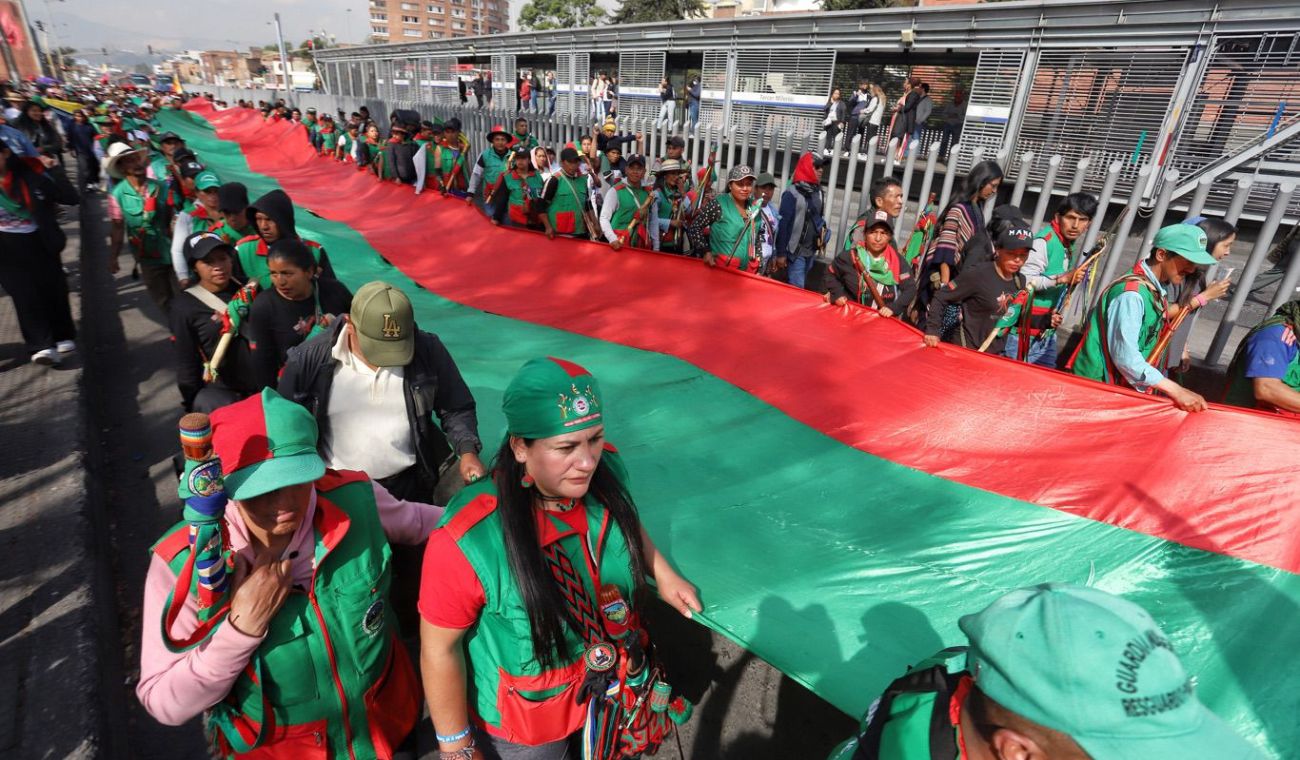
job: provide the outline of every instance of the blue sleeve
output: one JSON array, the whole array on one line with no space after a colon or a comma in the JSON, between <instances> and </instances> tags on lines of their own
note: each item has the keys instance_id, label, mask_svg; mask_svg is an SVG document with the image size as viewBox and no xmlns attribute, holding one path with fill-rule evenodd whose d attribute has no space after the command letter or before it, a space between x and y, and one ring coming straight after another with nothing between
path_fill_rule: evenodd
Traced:
<instances>
[{"instance_id":1,"label":"blue sleeve","mask_svg":"<svg viewBox=\"0 0 1300 760\"><path fill-rule=\"evenodd\" d=\"M1140 392L1145 392L1148 387L1156 384L1164 379L1163 374L1149 363L1141 352L1138 342L1145 310L1143 298L1139 292L1125 292L1116 297L1111 303L1106 316L1108 328L1107 340L1112 360L1126 381Z\"/></svg>"},{"instance_id":2,"label":"blue sleeve","mask_svg":"<svg viewBox=\"0 0 1300 760\"><path fill-rule=\"evenodd\" d=\"M782 194L778 214L779 221L775 245L776 256L784 256L788 253L790 237L793 233L792 228L797 209L797 202L792 191L787 191Z\"/></svg>"},{"instance_id":3,"label":"blue sleeve","mask_svg":"<svg viewBox=\"0 0 1300 760\"><path fill-rule=\"evenodd\" d=\"M1247 378L1269 378L1284 379L1299 349L1296 344L1296 335L1288 325L1280 324L1260 330L1248 339L1245 352L1245 369L1244 373Z\"/></svg>"}]
</instances>

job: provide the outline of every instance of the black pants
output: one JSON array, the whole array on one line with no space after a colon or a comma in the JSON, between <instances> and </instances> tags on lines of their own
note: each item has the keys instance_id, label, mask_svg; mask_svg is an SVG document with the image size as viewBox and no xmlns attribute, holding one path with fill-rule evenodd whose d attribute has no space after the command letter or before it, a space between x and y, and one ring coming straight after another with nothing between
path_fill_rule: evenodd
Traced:
<instances>
[{"instance_id":1,"label":"black pants","mask_svg":"<svg viewBox=\"0 0 1300 760\"><path fill-rule=\"evenodd\" d=\"M0 233L0 284L13 300L21 332L28 350L33 353L50 348L57 342L75 339L75 327L70 308L68 287L59 255L47 248L38 232L28 233Z\"/></svg>"},{"instance_id":2,"label":"black pants","mask_svg":"<svg viewBox=\"0 0 1300 760\"><path fill-rule=\"evenodd\" d=\"M80 181L83 185L90 184L98 184L100 180L100 164L98 158L92 153L79 152L76 154L78 174Z\"/></svg>"},{"instance_id":3,"label":"black pants","mask_svg":"<svg viewBox=\"0 0 1300 760\"><path fill-rule=\"evenodd\" d=\"M193 411L206 413L210 413L220 408L237 402L250 395L225 386L218 380L204 386L195 397L193 404Z\"/></svg>"},{"instance_id":4,"label":"black pants","mask_svg":"<svg viewBox=\"0 0 1300 760\"><path fill-rule=\"evenodd\" d=\"M838 124L833 124L825 126L825 150L833 150L836 136L839 134L840 130Z\"/></svg>"}]
</instances>

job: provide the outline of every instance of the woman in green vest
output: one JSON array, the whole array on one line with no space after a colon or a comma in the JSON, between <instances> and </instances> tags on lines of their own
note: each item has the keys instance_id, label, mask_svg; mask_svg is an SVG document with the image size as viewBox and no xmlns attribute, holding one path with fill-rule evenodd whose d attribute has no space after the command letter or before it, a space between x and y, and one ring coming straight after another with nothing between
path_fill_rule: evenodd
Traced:
<instances>
[{"instance_id":1,"label":"woman in green vest","mask_svg":"<svg viewBox=\"0 0 1300 760\"><path fill-rule=\"evenodd\" d=\"M685 230L687 214L690 205L686 185L687 169L680 160L668 158L660 162L655 178L655 188L659 234L659 250L667 252L681 253L685 251Z\"/></svg>"},{"instance_id":2,"label":"woman in green vest","mask_svg":"<svg viewBox=\"0 0 1300 760\"><path fill-rule=\"evenodd\" d=\"M461 131L461 123L458 118L453 117L444 122L442 136L435 149L435 175L440 192L444 195L451 194L464 194L468 185L469 174L467 170L469 145L468 140Z\"/></svg>"},{"instance_id":3,"label":"woman in green vest","mask_svg":"<svg viewBox=\"0 0 1300 760\"><path fill-rule=\"evenodd\" d=\"M677 573L643 528L615 450L605 442L605 400L594 377L584 368L559 358L541 358L528 362L509 384L502 403L509 431L495 458L491 477L469 485L456 497L427 545L421 591L421 670L442 759L526 758L536 760L568 758L568 738L586 725L586 743L605 726L618 741L586 749L599 758L627 757L652 747L628 742L608 720L606 690L613 682L616 704L646 704L639 717L650 720L650 745L656 745L690 710L656 674L634 602L652 577L662 598L687 617L702 609L695 588Z\"/></svg>"},{"instance_id":4,"label":"woman in green vest","mask_svg":"<svg viewBox=\"0 0 1300 760\"><path fill-rule=\"evenodd\" d=\"M492 196L488 212L490 221L498 226L508 218L512 226L534 229L540 231L544 229L537 212L536 201L541 195L543 184L541 179L533 168L528 149L518 146L511 150L512 168L502 176L500 187Z\"/></svg>"},{"instance_id":5,"label":"woman in green vest","mask_svg":"<svg viewBox=\"0 0 1300 760\"><path fill-rule=\"evenodd\" d=\"M210 418L195 414L182 419L181 437L189 464L180 486L185 517L154 546L144 594L140 679L135 692L147 711L165 725L181 725L204 713L220 757L298 760L305 758L390 759L404 744L419 715L419 683L399 638L389 598L391 543L419 544L442 513L431 505L399 501L362 473L328 471L317 452L317 425L311 412L270 390L215 411Z\"/></svg>"},{"instance_id":6,"label":"woman in green vest","mask_svg":"<svg viewBox=\"0 0 1300 760\"><path fill-rule=\"evenodd\" d=\"M762 206L752 200L756 176L750 167L742 165L733 168L727 176L727 194L706 200L690 224L689 233L693 249L704 251L704 261L711 266L717 265L757 273L761 262L761 254L755 249L758 241L757 219Z\"/></svg>"}]
</instances>

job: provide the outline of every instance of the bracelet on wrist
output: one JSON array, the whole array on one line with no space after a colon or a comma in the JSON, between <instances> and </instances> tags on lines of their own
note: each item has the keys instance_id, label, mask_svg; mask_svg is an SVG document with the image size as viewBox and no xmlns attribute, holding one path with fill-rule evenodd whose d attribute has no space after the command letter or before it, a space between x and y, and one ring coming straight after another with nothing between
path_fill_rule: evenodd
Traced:
<instances>
[{"instance_id":1,"label":"bracelet on wrist","mask_svg":"<svg viewBox=\"0 0 1300 760\"><path fill-rule=\"evenodd\" d=\"M472 729L468 724L463 730L451 735L442 735L435 732L435 737L439 743L452 743L463 740L471 735Z\"/></svg>"},{"instance_id":2,"label":"bracelet on wrist","mask_svg":"<svg viewBox=\"0 0 1300 760\"><path fill-rule=\"evenodd\" d=\"M438 760L474 760L476 743L472 738L467 745L458 749L449 751L438 749Z\"/></svg>"}]
</instances>

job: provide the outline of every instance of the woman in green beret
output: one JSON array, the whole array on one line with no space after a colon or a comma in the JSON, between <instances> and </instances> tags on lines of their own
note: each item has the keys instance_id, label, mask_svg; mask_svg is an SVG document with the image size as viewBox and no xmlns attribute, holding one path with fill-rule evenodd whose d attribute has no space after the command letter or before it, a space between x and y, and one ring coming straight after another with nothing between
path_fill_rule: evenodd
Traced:
<instances>
[{"instance_id":1,"label":"woman in green beret","mask_svg":"<svg viewBox=\"0 0 1300 760\"><path fill-rule=\"evenodd\" d=\"M676 697L648 656L648 638L640 625L635 601L651 577L661 598L687 617L702 610L695 587L675 571L641 525L617 452L604 440L604 401L595 378L586 369L562 359L546 358L527 362L507 388L503 404L509 432L498 451L490 478L468 485L453 501L427 545L420 595L422 674L442 760L563 760L569 757L569 737L584 728L583 741L592 757L619 758L651 748L619 730L630 713L653 746L689 714L689 704Z\"/></svg>"}]
</instances>

